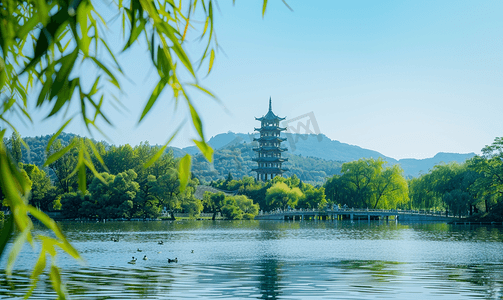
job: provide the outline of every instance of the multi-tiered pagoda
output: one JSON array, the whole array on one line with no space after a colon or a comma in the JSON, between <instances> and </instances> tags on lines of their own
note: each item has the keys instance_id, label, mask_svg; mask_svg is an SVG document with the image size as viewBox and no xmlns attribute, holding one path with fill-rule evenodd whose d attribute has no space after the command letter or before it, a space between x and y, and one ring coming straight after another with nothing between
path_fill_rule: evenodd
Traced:
<instances>
[{"instance_id":1,"label":"multi-tiered pagoda","mask_svg":"<svg viewBox=\"0 0 503 300\"><path fill-rule=\"evenodd\" d=\"M262 123L260 128L255 128L255 131L260 132L260 138L254 138L254 141L258 141L259 147L252 149L257 152L257 156L251 160L258 162L258 167L251 170L257 172L257 180L265 181L271 179L275 176L280 175L289 170L286 168L282 168L282 163L288 160L287 158L282 158L280 154L284 151L287 151L287 148L282 148L280 143L287 139L280 137L280 132L286 130L286 128L279 127L279 121L286 119L276 116L272 111L272 104L270 98L269 105L269 110L267 114L260 118L254 118Z\"/></svg>"}]
</instances>

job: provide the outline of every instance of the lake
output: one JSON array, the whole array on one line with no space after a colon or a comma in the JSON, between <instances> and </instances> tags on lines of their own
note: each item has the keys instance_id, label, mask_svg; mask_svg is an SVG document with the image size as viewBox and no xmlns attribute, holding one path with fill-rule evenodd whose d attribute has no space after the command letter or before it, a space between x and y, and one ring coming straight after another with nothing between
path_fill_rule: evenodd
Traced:
<instances>
[{"instance_id":1,"label":"lake","mask_svg":"<svg viewBox=\"0 0 503 300\"><path fill-rule=\"evenodd\" d=\"M503 299L503 229L494 227L449 225L444 223L403 223L376 221L291 221L152 221L148 222L62 222L61 226L69 239L85 259L85 264L81 265L65 255L59 255L58 261L66 287L73 299L198 299L202 298L313 299ZM2 275L0 285L0 298L21 299L28 288L30 271L37 258L36 252L25 246L15 265L15 271L9 282ZM56 298L47 275L43 275L32 297L36 299ZM3 273L6 261L4 254L0 263ZM133 256L138 258L135 264L127 264ZM178 263L169 263L168 259L178 258ZM113 242L111 238L118 238L120 242Z\"/></svg>"}]
</instances>

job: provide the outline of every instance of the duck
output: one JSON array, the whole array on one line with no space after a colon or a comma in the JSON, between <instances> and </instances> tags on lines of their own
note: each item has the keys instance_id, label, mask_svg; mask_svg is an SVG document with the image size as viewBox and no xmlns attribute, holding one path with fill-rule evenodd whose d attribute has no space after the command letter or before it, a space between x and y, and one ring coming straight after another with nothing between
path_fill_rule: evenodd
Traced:
<instances>
[{"instance_id":1,"label":"duck","mask_svg":"<svg viewBox=\"0 0 503 300\"><path fill-rule=\"evenodd\" d=\"M144 254L143 260L148 260L147 256L145 255Z\"/></svg>"},{"instance_id":2,"label":"duck","mask_svg":"<svg viewBox=\"0 0 503 300\"><path fill-rule=\"evenodd\" d=\"M137 251L138 252L142 252L142 250L138 248Z\"/></svg>"},{"instance_id":3,"label":"duck","mask_svg":"<svg viewBox=\"0 0 503 300\"><path fill-rule=\"evenodd\" d=\"M191 250L191 253L194 253L194 250Z\"/></svg>"},{"instance_id":4,"label":"duck","mask_svg":"<svg viewBox=\"0 0 503 300\"><path fill-rule=\"evenodd\" d=\"M168 263L177 263L178 261L178 259L177 258L173 259L169 259L168 257Z\"/></svg>"},{"instance_id":5,"label":"duck","mask_svg":"<svg viewBox=\"0 0 503 300\"><path fill-rule=\"evenodd\" d=\"M128 264L135 264L137 260L138 259L133 256L131 261L128 262Z\"/></svg>"},{"instance_id":6,"label":"duck","mask_svg":"<svg viewBox=\"0 0 503 300\"><path fill-rule=\"evenodd\" d=\"M119 242L119 239L114 237L113 237L110 239L114 242Z\"/></svg>"},{"instance_id":7,"label":"duck","mask_svg":"<svg viewBox=\"0 0 503 300\"><path fill-rule=\"evenodd\" d=\"M158 242L159 245L163 245L163 241L162 240Z\"/></svg>"}]
</instances>

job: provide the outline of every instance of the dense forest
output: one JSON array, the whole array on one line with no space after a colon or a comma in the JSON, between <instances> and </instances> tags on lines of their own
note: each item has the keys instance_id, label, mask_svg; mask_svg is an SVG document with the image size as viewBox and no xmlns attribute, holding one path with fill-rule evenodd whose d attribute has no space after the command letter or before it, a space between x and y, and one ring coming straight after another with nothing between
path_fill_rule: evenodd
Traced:
<instances>
[{"instance_id":1,"label":"dense forest","mask_svg":"<svg viewBox=\"0 0 503 300\"><path fill-rule=\"evenodd\" d=\"M144 165L160 148L144 143L134 147L129 145L115 146L100 142L93 144L97 154L94 158L98 176L88 171L86 193L78 192L78 178L74 171L78 158L78 152L72 148L58 160L50 162L46 167L42 167L46 156L72 146L73 135L62 134L48 150L46 146L50 137L23 139L30 148L30 153L25 150L19 137L14 134L4 142L9 147L10 153L31 183L32 191L29 203L45 211L61 211L66 218L105 219L157 218L162 215L173 217L173 212L183 212L195 217L202 212L218 214L230 219L253 218L260 210L267 211L292 208L321 209L335 205L363 208L396 209L416 209L442 211L459 216L476 215L481 220L503 220L503 138L496 138L493 144L482 149L482 155L473 157L461 164L456 163L440 164L418 177L406 179L399 164L391 165L382 159L361 159L345 163L329 161L317 158L289 155L289 174L262 183L249 175L254 164L251 160L253 153L251 143L237 144L215 151L214 158L215 163L211 165L198 154L193 157L192 176L187 188L181 192L177 168L179 161L171 151L166 152L150 167L144 169ZM232 194L206 193L202 200L194 197L195 190L199 184L207 184Z\"/></svg>"},{"instance_id":2,"label":"dense forest","mask_svg":"<svg viewBox=\"0 0 503 300\"><path fill-rule=\"evenodd\" d=\"M253 143L239 143L215 150L214 155L214 163L210 163L200 154L193 155L192 162L192 172L197 179L202 183L207 183L226 177L230 170L235 178L240 178L253 175L251 169L257 165L250 159L256 155L251 148L257 146ZM287 153L285 155L289 160L286 167L290 170L285 176L295 175L305 182L316 184L323 184L326 178L340 173L340 168L342 162L327 160L321 158L300 156ZM28 137L22 138L30 149L29 151L24 147L21 148L22 154L22 162L26 164L33 164L42 169L47 156L46 147L52 135L47 135L38 137ZM61 141L61 146L67 146L73 138L78 136L73 134L61 133L58 137ZM171 151L175 158L183 156L183 152L177 148L168 148L167 152ZM99 143L108 151L113 146L103 141ZM44 171L49 173L51 178L55 179L51 168L45 168ZM5 143L10 144L7 138Z\"/></svg>"}]
</instances>

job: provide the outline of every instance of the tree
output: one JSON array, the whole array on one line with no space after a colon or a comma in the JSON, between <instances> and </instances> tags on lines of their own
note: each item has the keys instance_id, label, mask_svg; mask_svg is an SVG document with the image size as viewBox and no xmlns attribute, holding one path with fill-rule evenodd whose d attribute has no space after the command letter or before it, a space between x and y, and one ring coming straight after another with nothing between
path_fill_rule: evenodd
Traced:
<instances>
[{"instance_id":1,"label":"tree","mask_svg":"<svg viewBox=\"0 0 503 300\"><path fill-rule=\"evenodd\" d=\"M95 208L93 215L101 219L130 218L133 216L133 204L137 196L139 189L139 185L135 180L137 176L133 170L128 170L128 171L113 175L106 173L102 173L101 176L105 182L97 178L94 178L89 188L89 193L90 191L92 203Z\"/></svg>"},{"instance_id":2,"label":"tree","mask_svg":"<svg viewBox=\"0 0 503 300\"><path fill-rule=\"evenodd\" d=\"M18 133L14 131L10 139L11 151L12 156L15 162L20 163L22 158L21 139Z\"/></svg>"},{"instance_id":3,"label":"tree","mask_svg":"<svg viewBox=\"0 0 503 300\"><path fill-rule=\"evenodd\" d=\"M296 207L299 200L303 195L299 188L295 187L290 189L286 183L278 182L268 189L267 188L266 197L266 202L270 205L274 205L275 207L283 209L294 208Z\"/></svg>"},{"instance_id":4,"label":"tree","mask_svg":"<svg viewBox=\"0 0 503 300\"><path fill-rule=\"evenodd\" d=\"M235 198L231 196L227 196L224 200L224 204L221 208L221 211L224 218L231 220L239 220L243 218L243 212L239 207Z\"/></svg>"},{"instance_id":5,"label":"tree","mask_svg":"<svg viewBox=\"0 0 503 300\"><path fill-rule=\"evenodd\" d=\"M50 181L50 179L44 171L39 169L36 165L30 164L25 164L21 166L26 172L32 183L32 192L30 198L30 203L34 206L45 211L51 210L51 204L54 199L50 197L52 195L51 190L53 187Z\"/></svg>"},{"instance_id":6,"label":"tree","mask_svg":"<svg viewBox=\"0 0 503 300\"><path fill-rule=\"evenodd\" d=\"M251 220L252 219L259 213L259 205L253 202L253 200L243 195L238 195L233 198L236 200L236 203L239 208L243 213L243 214L242 218Z\"/></svg>"},{"instance_id":7,"label":"tree","mask_svg":"<svg viewBox=\"0 0 503 300\"><path fill-rule=\"evenodd\" d=\"M109 95L112 86L120 90L120 82L117 78L123 71L106 41L110 35L121 33L103 31L105 21L95 9L91 0L71 1L56 0L52 1L43 0L35 2L0 1L0 97L3 108L0 112L0 120L15 132L10 118L17 113L30 122L28 99L37 99L36 106L38 110L47 105L52 106L46 117L52 117L65 110L63 124L49 144L49 149L55 139L73 119L77 115L89 131L96 127L99 120L111 124L102 110L114 95ZM195 1L185 5L182 11L182 2L161 2L133 0L128 2L111 2L109 8L121 15L123 34L128 36L123 51L143 42L159 75L158 83L145 105L138 122L145 118L166 87L171 91L176 99L182 98L187 105L195 129L200 139L193 141L210 162L213 151L204 138L202 123L186 90L188 85L208 95L214 96L198 84L194 65L185 52L185 40L194 32L192 28L203 28L194 34L206 43L198 65L209 60L208 74L211 70L214 62L216 41L213 28L213 2ZM46 237L40 251L40 259L48 253L55 257L58 247L78 260L81 256L68 242L54 221L26 202L31 187L7 153L3 140L7 129L1 128L0 133L0 187L8 205L13 209L13 217L9 218L5 230L7 237L0 242L0 255L17 226L20 244L32 240L32 224L28 212L55 233L55 237ZM87 186L86 169L94 173L96 178L103 179L92 163L92 153L102 165L102 160L92 143L80 138L73 146L77 145L78 159L73 171L78 172L79 190L84 193ZM190 156L186 155L179 165L182 191L188 182L190 175ZM59 297L65 297L58 270L53 258L51 265L52 283ZM66 147L48 157L47 165L53 163L73 147ZM12 252L6 273L10 275L17 252ZM45 259L41 259L34 270L44 270ZM98 72L78 72L84 66L94 68ZM34 276L28 296L35 287L38 276ZM105 79L112 84L102 88ZM163 152L171 139L158 151ZM200 16L205 22L198 22L196 16ZM157 156L145 164L150 166ZM69 105L76 100L79 105ZM263 16L267 1L264 1ZM84 82L91 82L90 87ZM76 115L71 111L77 109Z\"/></svg>"},{"instance_id":8,"label":"tree","mask_svg":"<svg viewBox=\"0 0 503 300\"><path fill-rule=\"evenodd\" d=\"M78 182L74 172L77 163L78 157L77 150L74 146L74 143L76 143L76 139L73 139L69 146L64 147L58 138L48 149L47 154L50 157L57 153L61 153L65 148L69 147L69 149L58 159L48 165L49 167L54 173L56 177L57 187L62 190L62 193L68 193L76 190Z\"/></svg>"},{"instance_id":9,"label":"tree","mask_svg":"<svg viewBox=\"0 0 503 300\"><path fill-rule=\"evenodd\" d=\"M325 190L323 187L318 188L314 188L314 187L308 184L302 184L306 187L303 191L303 197L301 197L298 203L298 208L311 209L315 208L316 209L322 209L326 207L327 203L326 199Z\"/></svg>"},{"instance_id":10,"label":"tree","mask_svg":"<svg viewBox=\"0 0 503 300\"><path fill-rule=\"evenodd\" d=\"M497 137L492 144L487 146L482 149L482 156L474 156L468 163L470 169L480 174L474 185L477 187L480 197L484 199L485 207L487 212L490 211L491 207L497 204L503 202L503 137Z\"/></svg>"},{"instance_id":11,"label":"tree","mask_svg":"<svg viewBox=\"0 0 503 300\"><path fill-rule=\"evenodd\" d=\"M205 192L203 196L203 202L205 206L209 208L211 212L213 212L212 220L215 220L218 212L221 212L221 207L224 205L225 195L223 192L215 193Z\"/></svg>"},{"instance_id":12,"label":"tree","mask_svg":"<svg viewBox=\"0 0 503 300\"><path fill-rule=\"evenodd\" d=\"M191 195L190 197L186 197L182 200L181 207L185 213L188 213L191 218L193 218L198 217L203 209L203 205L201 201L202 200L197 199Z\"/></svg>"},{"instance_id":13,"label":"tree","mask_svg":"<svg viewBox=\"0 0 503 300\"><path fill-rule=\"evenodd\" d=\"M396 208L406 206L409 200L407 182L402 175L404 171L397 165L385 167L386 162L379 158L376 160L371 158L345 163L342 166L342 175L336 175L327 181L324 186L327 193L327 196L332 203L338 202L338 204L346 205L350 207L369 208Z\"/></svg>"}]
</instances>

